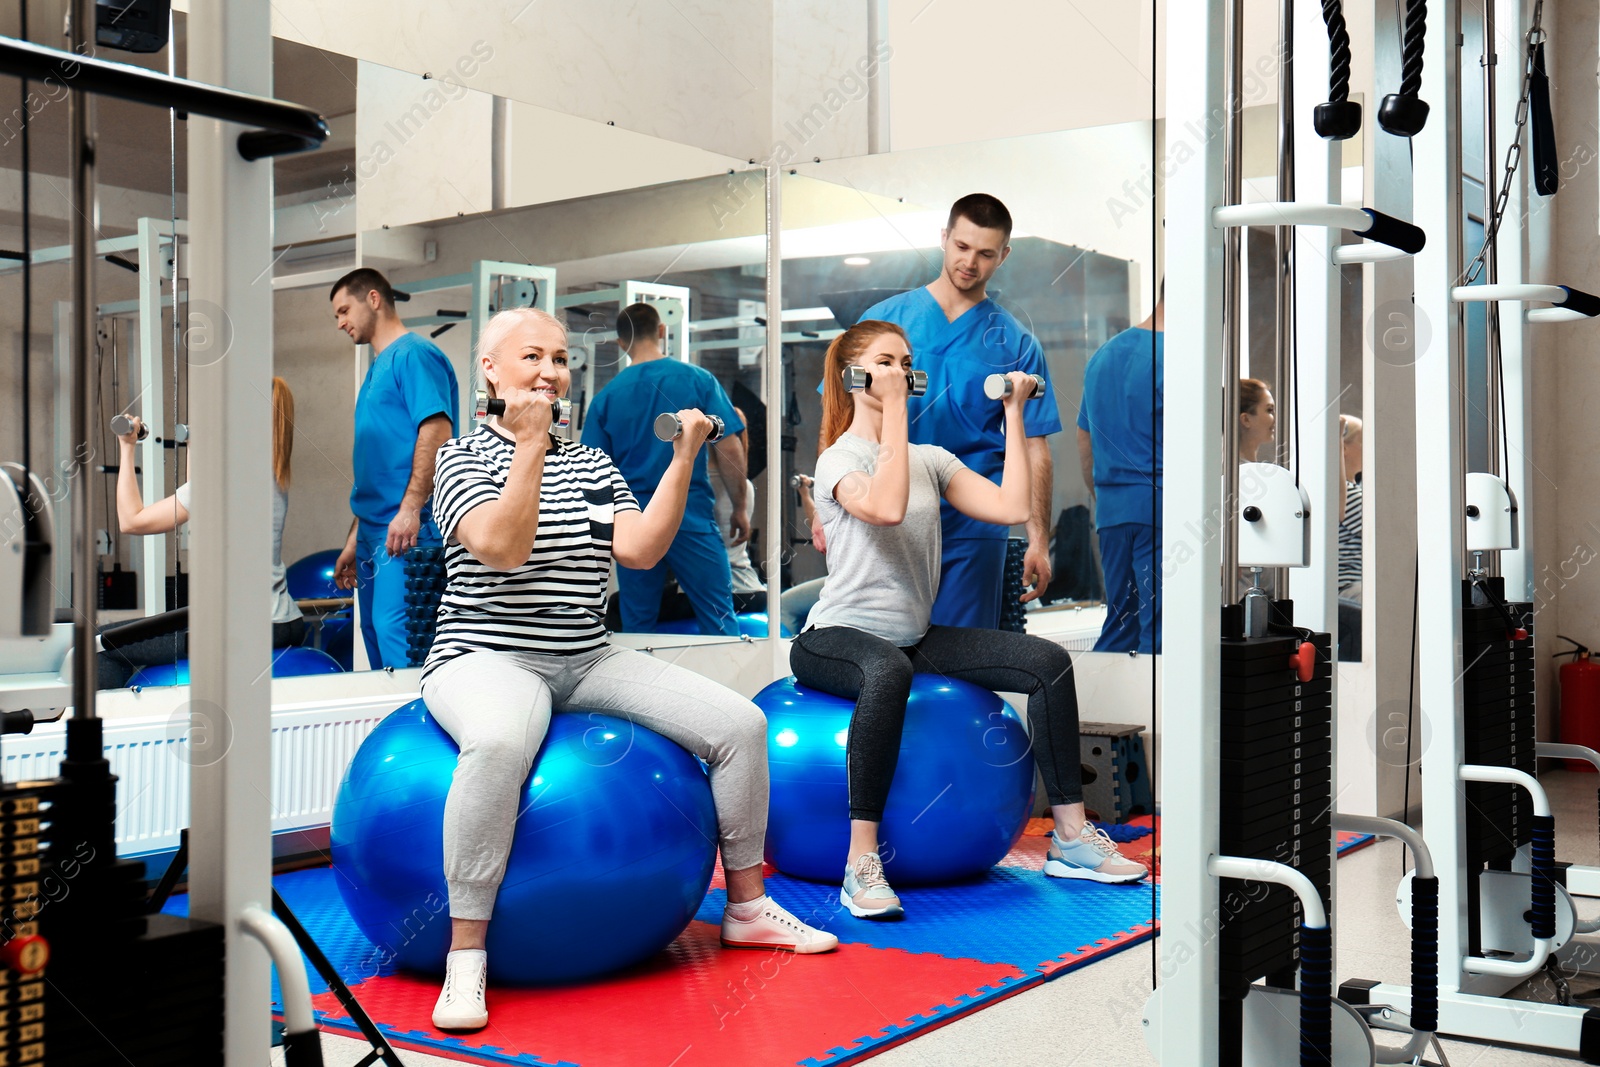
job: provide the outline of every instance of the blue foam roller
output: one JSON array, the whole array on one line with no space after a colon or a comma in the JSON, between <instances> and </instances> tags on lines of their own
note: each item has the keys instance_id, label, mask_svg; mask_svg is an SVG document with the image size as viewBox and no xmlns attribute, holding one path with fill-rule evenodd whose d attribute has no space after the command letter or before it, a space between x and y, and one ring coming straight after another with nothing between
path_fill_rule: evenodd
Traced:
<instances>
[{"instance_id":1,"label":"blue foam roller","mask_svg":"<svg viewBox=\"0 0 1600 1067\"><path fill-rule=\"evenodd\" d=\"M995 694L971 684L935 675L917 674L908 701L899 757L879 835L886 875L894 885L938 885L980 875L1001 860L1020 837L1032 809L1035 764L1021 715ZM849 801L844 757L854 702L801 686L791 677L772 683L754 698L767 716L771 789L765 858L788 875L833 883L842 878L848 853Z\"/></svg>"},{"instance_id":2,"label":"blue foam roller","mask_svg":"<svg viewBox=\"0 0 1600 1067\"><path fill-rule=\"evenodd\" d=\"M515 984L558 984L592 978L647 959L669 945L688 925L704 897L713 871L718 828L707 775L693 755L658 735L621 719L590 712L556 714L516 806L513 844L488 931L489 974L493 981ZM451 937L443 864L442 813L457 761L457 746L417 700L393 712L366 738L343 778L332 815L331 845L338 886L353 919L383 957L413 970L441 973Z\"/></svg>"}]
</instances>

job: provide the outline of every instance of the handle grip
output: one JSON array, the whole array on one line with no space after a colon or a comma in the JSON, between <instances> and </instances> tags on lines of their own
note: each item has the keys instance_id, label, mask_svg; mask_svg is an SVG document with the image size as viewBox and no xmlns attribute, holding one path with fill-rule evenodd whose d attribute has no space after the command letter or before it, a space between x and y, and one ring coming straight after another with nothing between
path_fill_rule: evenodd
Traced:
<instances>
[{"instance_id":1,"label":"handle grip","mask_svg":"<svg viewBox=\"0 0 1600 1067\"><path fill-rule=\"evenodd\" d=\"M1589 317L1600 315L1600 297L1566 286L1558 286L1566 292L1566 297L1555 306L1575 311Z\"/></svg>"},{"instance_id":2,"label":"handle grip","mask_svg":"<svg viewBox=\"0 0 1600 1067\"><path fill-rule=\"evenodd\" d=\"M1371 224L1367 229L1353 232L1357 235L1400 250L1412 255L1419 253L1425 246L1426 234L1421 228L1370 208L1362 207L1362 211L1370 218Z\"/></svg>"}]
</instances>

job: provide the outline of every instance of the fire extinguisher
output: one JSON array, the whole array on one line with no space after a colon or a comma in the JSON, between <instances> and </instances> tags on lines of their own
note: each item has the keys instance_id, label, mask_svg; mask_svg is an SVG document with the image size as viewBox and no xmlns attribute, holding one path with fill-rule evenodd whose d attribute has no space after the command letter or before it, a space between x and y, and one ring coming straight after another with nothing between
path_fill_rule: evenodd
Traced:
<instances>
[{"instance_id":1,"label":"fire extinguisher","mask_svg":"<svg viewBox=\"0 0 1600 1067\"><path fill-rule=\"evenodd\" d=\"M1559 734L1561 742L1600 749L1600 665L1592 661L1589 647L1563 635L1557 635L1558 639L1572 644L1574 649L1554 654L1553 658L1574 657L1561 667L1559 673ZM1595 768L1585 761L1568 760L1565 765L1572 770L1593 772Z\"/></svg>"}]
</instances>

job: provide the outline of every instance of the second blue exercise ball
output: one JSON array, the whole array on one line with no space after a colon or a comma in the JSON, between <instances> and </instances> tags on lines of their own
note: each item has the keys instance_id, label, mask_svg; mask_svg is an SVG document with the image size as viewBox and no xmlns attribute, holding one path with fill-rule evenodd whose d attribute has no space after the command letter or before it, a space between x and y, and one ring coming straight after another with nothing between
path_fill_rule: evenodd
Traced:
<instances>
[{"instance_id":1,"label":"second blue exercise ball","mask_svg":"<svg viewBox=\"0 0 1600 1067\"><path fill-rule=\"evenodd\" d=\"M349 591L339 589L334 582L335 569L340 550L335 549L311 553L287 567L285 573L288 591L291 597L298 599L314 599L337 598L351 595Z\"/></svg>"},{"instance_id":2,"label":"second blue exercise ball","mask_svg":"<svg viewBox=\"0 0 1600 1067\"><path fill-rule=\"evenodd\" d=\"M279 678L339 673L344 673L341 665L325 652L306 647L290 646L272 650L271 677ZM173 663L148 665L139 668L129 679L128 687L154 687L190 684L190 660L182 659Z\"/></svg>"},{"instance_id":3,"label":"second blue exercise ball","mask_svg":"<svg viewBox=\"0 0 1600 1067\"><path fill-rule=\"evenodd\" d=\"M707 776L694 756L665 738L627 721L591 712L556 714L517 802L513 843L487 935L490 980L513 984L550 984L584 980L640 962L665 948L687 927L704 898L714 866L718 827ZM379 959L424 972L441 973L451 938L442 833L445 802L457 761L458 748L418 699L392 713L366 738L343 778L332 815L331 846L339 890L357 926L378 949Z\"/></svg>"},{"instance_id":4,"label":"second blue exercise ball","mask_svg":"<svg viewBox=\"0 0 1600 1067\"><path fill-rule=\"evenodd\" d=\"M746 636L755 639L768 637L768 620L765 612L738 613L735 617L740 636ZM654 632L679 635L701 635L702 631L696 618L691 617L684 619L665 620L657 623ZM785 627L781 627L780 632L782 637L791 638L795 635Z\"/></svg>"},{"instance_id":5,"label":"second blue exercise ball","mask_svg":"<svg viewBox=\"0 0 1600 1067\"><path fill-rule=\"evenodd\" d=\"M1035 770L1027 733L1016 710L995 694L972 684L933 675L917 674L908 700L899 756L879 834L886 875L894 886L942 884L977 876L999 862L1019 838L1031 813ZM849 843L849 801L845 755L854 702L799 685L792 677L773 682L754 698L766 714L771 787L765 858L787 875L834 883L843 877Z\"/></svg>"}]
</instances>

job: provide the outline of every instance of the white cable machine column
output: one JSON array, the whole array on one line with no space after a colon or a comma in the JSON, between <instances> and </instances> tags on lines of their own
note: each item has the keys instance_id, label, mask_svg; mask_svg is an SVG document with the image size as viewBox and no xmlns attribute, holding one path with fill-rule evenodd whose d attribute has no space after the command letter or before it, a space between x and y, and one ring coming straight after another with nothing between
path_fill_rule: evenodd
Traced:
<instances>
[{"instance_id":1,"label":"white cable machine column","mask_svg":"<svg viewBox=\"0 0 1600 1067\"><path fill-rule=\"evenodd\" d=\"M1337 637L1337 531L1344 504L1344 489L1340 476L1339 430L1340 384L1339 273L1332 260L1343 231L1314 226L1298 226L1292 230L1296 244L1294 289L1297 366L1292 387L1279 383L1279 408L1294 404L1300 481L1311 503L1309 560L1307 566L1288 570L1296 624ZM1341 142L1322 139L1302 113L1294 124L1295 196L1298 203L1335 204L1340 202L1339 158ZM1319 19L1303 16L1295 20L1295 98L1301 101L1321 100L1327 96L1328 66L1322 60L1328 53L1328 35Z\"/></svg>"},{"instance_id":2,"label":"white cable machine column","mask_svg":"<svg viewBox=\"0 0 1600 1067\"><path fill-rule=\"evenodd\" d=\"M1178 531L1222 526L1220 430L1223 365L1221 301L1224 230L1213 226L1213 210L1224 202L1222 137L1206 137L1194 158L1175 168L1167 184L1166 269L1174 283L1168 296L1165 371L1166 395L1188 399L1165 407L1164 511L1161 525L1168 533L1162 559L1165 618L1183 622L1165 629L1160 667L1163 694L1161 752L1176 755L1158 761L1163 823L1163 928L1179 932L1211 929L1219 912L1219 883L1207 866L1219 850L1221 536L1191 537ZM1168 41L1166 69L1165 127L1168 131L1212 129L1227 107L1223 92L1223 0L1194 0L1167 8ZM1219 1058L1218 949L1216 938L1179 936L1179 942L1164 947L1160 997L1160 1062L1215 1067Z\"/></svg>"},{"instance_id":3,"label":"white cable machine column","mask_svg":"<svg viewBox=\"0 0 1600 1067\"><path fill-rule=\"evenodd\" d=\"M1427 843L1440 878L1439 935L1441 1031L1450 1032L1443 1005L1462 982L1460 963L1468 951L1467 894L1460 883L1465 855L1464 790L1455 777L1461 758L1461 668L1462 492L1458 398L1464 385L1456 354L1462 340L1451 292L1461 266L1455 255L1462 226L1459 77L1461 57L1456 38L1460 12L1458 0L1436 0L1428 12L1421 96L1431 108L1425 128L1412 139L1415 222L1429 235L1426 247L1415 257L1415 301L1418 319L1430 325L1427 337L1420 329L1416 338L1417 572L1418 691L1423 737L1431 738L1422 754L1422 791Z\"/></svg>"},{"instance_id":4,"label":"white cable machine column","mask_svg":"<svg viewBox=\"0 0 1600 1067\"><path fill-rule=\"evenodd\" d=\"M247 163L235 147L239 126L191 115L189 122L191 316L221 316L217 321L192 323L191 356L191 415L194 431L191 616L191 916L223 924L226 935L225 1063L260 1064L270 1043L268 956L259 943L241 933L241 921L251 907L270 911L270 552L271 506L269 454L272 359L272 166L270 160ZM264 0L195 4L189 20L190 77L270 97L272 93L270 4Z\"/></svg>"},{"instance_id":5,"label":"white cable machine column","mask_svg":"<svg viewBox=\"0 0 1600 1067\"><path fill-rule=\"evenodd\" d=\"M164 369L165 348L162 311L163 239L156 219L141 217L138 221L139 258L138 293L139 308L137 345L140 368L138 402L134 407L150 431L136 449L142 476L141 493L146 507L165 498L165 398L167 394ZM165 587L168 534L140 537L138 543L141 608L146 616L166 610ZM181 484L183 467L177 448L172 454ZM112 405L129 404L134 398L112 398ZM174 352L174 373L181 354ZM174 300L173 316L181 313Z\"/></svg>"}]
</instances>

